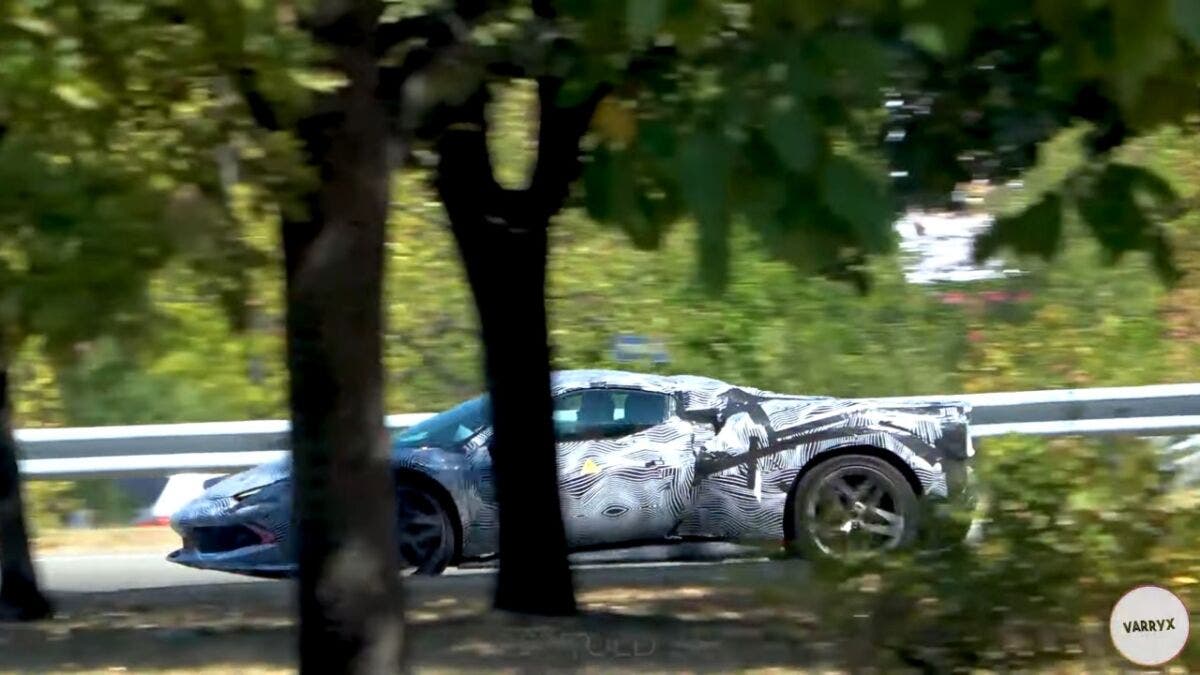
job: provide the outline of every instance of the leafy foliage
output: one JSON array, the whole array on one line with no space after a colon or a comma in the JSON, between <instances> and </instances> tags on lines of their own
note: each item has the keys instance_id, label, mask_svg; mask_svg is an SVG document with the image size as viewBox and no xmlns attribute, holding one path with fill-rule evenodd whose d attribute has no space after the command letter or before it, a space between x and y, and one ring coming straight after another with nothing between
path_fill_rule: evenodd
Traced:
<instances>
[{"instance_id":1,"label":"leafy foliage","mask_svg":"<svg viewBox=\"0 0 1200 675\"><path fill-rule=\"evenodd\" d=\"M906 662L940 671L993 666L1019 667L1086 654L1090 669L1106 669L1104 652L1088 644L1107 637L1107 617L1115 600L1138 583L1165 584L1193 603L1200 588L1200 557L1193 543L1200 532L1196 492L1169 492L1167 478L1158 471L1161 458L1154 444L1126 439L1097 442L1063 439L1045 442L1011 438L991 440L982 448L978 465L980 483L987 497L985 534L982 543L886 560L869 568L828 570L839 601L827 603L829 619L870 636L870 642L901 656ZM1194 649L1184 654L1184 664L1200 656Z\"/></svg>"},{"instance_id":2,"label":"leafy foliage","mask_svg":"<svg viewBox=\"0 0 1200 675\"><path fill-rule=\"evenodd\" d=\"M1157 0L1139 7L1123 2L1080 4L1020 2L790 3L629 2L624 16L615 3L557 3L565 36L583 47L567 77L583 89L587 82L615 81L611 102L596 115L597 143L584 179L589 216L623 226L638 245L653 245L685 209L698 223L699 272L716 289L728 283L729 219L743 219L758 231L769 250L808 273L853 280L863 287L862 256L891 250L890 226L901 206L947 206L957 187L971 180L997 182L1011 180L1036 163L1039 145L1078 121L1093 125L1083 141L1093 162L1026 213L1001 222L981 244L981 257L1008 245L1049 256L1060 250L1059 224L1065 209L1078 209L1114 259L1131 250L1151 251L1164 279L1177 281L1162 223L1178 215L1178 199L1157 177L1110 161L1111 150L1130 138L1185 119L1200 108L1191 3Z\"/></svg>"},{"instance_id":3,"label":"leafy foliage","mask_svg":"<svg viewBox=\"0 0 1200 675\"><path fill-rule=\"evenodd\" d=\"M5 3L0 18L0 170L4 185L0 225L0 311L6 329L0 344L0 361L7 362L29 335L43 335L47 352L59 362L72 359L79 344L106 333L132 347L153 323L147 291L148 278L174 256L208 271L213 283L225 289L225 304L235 315L247 268L258 262L245 251L224 203L219 167L212 154L226 139L218 93L198 79L205 66L193 38L181 25L160 19L161 6L147 7L140 3L106 3L100 8L71 2Z\"/></svg>"},{"instance_id":4,"label":"leafy foliage","mask_svg":"<svg viewBox=\"0 0 1200 675\"><path fill-rule=\"evenodd\" d=\"M1044 185L1039 199L1003 218L979 246L981 258L1006 249L1050 257L1066 245L1063 224L1079 213L1114 260L1128 251L1149 250L1162 274L1176 279L1162 222L1178 216L1185 203L1145 168L1110 160L1114 146L1196 111L1196 48L1189 1L1156 0L1137 13L1118 1L1074 6L1026 2L789 3L700 1L589 3L552 2L553 39L531 42L548 24L521 5L500 4L473 18L472 57L449 69L434 60L420 82L434 99L455 89L442 80L471 80L471 69L506 63L528 73L561 77L563 99L581 98L601 85L611 90L595 114L580 197L589 216L624 230L640 249L692 242L705 287L736 292L734 266L751 230L771 254L802 271L866 285L869 255L892 250L891 224L900 207L942 204L967 179L1006 181L1033 165L1040 145L1077 120L1090 124L1076 140L1088 158L1056 183ZM293 12L273 1L217 7L211 2L115 3L87 17L72 2L8 5L7 40L0 57L12 154L32 143L48 167L69 156L81 190L103 166L105 199L129 200L108 210L144 214L121 239L147 237L139 270L154 269L180 250L197 257L205 296L214 295L244 323L253 267L264 249L239 245L239 224L298 207L290 196L310 179L288 134L263 127L262 112L268 105L280 130L303 114L319 92L337 89L339 77L318 67L320 58ZM67 316L34 317L29 307L61 304L12 290L0 307L36 318L37 330L66 332L54 343L75 344L101 326ZM112 318L128 324L145 305L144 280L114 264L107 284L130 292L105 294ZM408 177L401 182L407 211L433 220L438 206ZM385 11L384 22L440 15L431 3L396 3ZM229 216L230 179L254 193L253 215ZM61 195L58 222L92 205L78 196ZM496 157L528 156L526 138L516 132ZM398 63L423 45L419 37L384 56L382 64ZM673 235L678 222L695 220L697 236ZM28 254L7 244L0 260L21 262ZM493 75L498 95L513 89L508 77ZM455 317L451 333L465 336L472 324ZM526 93L522 112L500 116L524 117L536 107ZM398 236L395 246L425 256ZM452 286L458 275L445 269L442 279ZM12 172L26 168L14 154ZM412 124L400 110L397 125ZM44 208L29 201L27 214Z\"/></svg>"}]
</instances>

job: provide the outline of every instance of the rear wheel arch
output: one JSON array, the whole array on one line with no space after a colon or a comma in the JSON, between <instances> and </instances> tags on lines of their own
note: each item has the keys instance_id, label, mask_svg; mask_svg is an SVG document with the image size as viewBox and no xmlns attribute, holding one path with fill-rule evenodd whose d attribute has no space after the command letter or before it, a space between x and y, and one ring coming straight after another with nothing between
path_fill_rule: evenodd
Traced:
<instances>
[{"instance_id":1,"label":"rear wheel arch","mask_svg":"<svg viewBox=\"0 0 1200 675\"><path fill-rule=\"evenodd\" d=\"M894 452L877 446L862 444L853 444L821 452L803 467L792 480L784 506L784 541L793 541L795 534L795 520L793 513L798 488L804 477L815 468L827 462L840 457L855 456L867 456L885 460L903 475L919 499L925 492L915 471Z\"/></svg>"},{"instance_id":2,"label":"rear wheel arch","mask_svg":"<svg viewBox=\"0 0 1200 675\"><path fill-rule=\"evenodd\" d=\"M416 470L404 468L400 468L393 471L394 485L406 484L422 490L432 495L449 516L453 527L454 541L453 562L461 560L463 540L463 525L458 507L447 489L437 481L428 475Z\"/></svg>"}]
</instances>

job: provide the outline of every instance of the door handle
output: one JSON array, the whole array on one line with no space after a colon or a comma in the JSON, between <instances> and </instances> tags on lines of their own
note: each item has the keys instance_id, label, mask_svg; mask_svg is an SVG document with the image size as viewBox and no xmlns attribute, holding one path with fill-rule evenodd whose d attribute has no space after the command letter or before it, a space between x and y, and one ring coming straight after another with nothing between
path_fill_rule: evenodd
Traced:
<instances>
[{"instance_id":1,"label":"door handle","mask_svg":"<svg viewBox=\"0 0 1200 675\"><path fill-rule=\"evenodd\" d=\"M650 460L645 463L645 468L653 468L665 466L665 461L660 458L658 459Z\"/></svg>"}]
</instances>

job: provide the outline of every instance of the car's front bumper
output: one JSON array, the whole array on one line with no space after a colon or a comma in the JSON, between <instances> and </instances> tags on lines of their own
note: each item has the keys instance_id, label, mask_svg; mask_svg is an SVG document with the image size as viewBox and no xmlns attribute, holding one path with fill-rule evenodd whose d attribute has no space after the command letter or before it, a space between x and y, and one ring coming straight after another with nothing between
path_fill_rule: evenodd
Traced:
<instances>
[{"instance_id":1,"label":"car's front bumper","mask_svg":"<svg viewBox=\"0 0 1200 675\"><path fill-rule=\"evenodd\" d=\"M182 539L182 546L167 556L168 561L195 568L261 576L285 576L295 573L296 565L290 542L290 486L285 482L266 486L250 497L242 499L216 494L206 494L187 504L172 517L171 526Z\"/></svg>"},{"instance_id":2,"label":"car's front bumper","mask_svg":"<svg viewBox=\"0 0 1200 675\"><path fill-rule=\"evenodd\" d=\"M944 459L940 463L946 479L947 493L945 498L923 500L922 525L922 541L935 548L962 541L968 538L968 533L974 529L979 516L979 499L976 477L969 460Z\"/></svg>"},{"instance_id":3,"label":"car's front bumper","mask_svg":"<svg viewBox=\"0 0 1200 675\"><path fill-rule=\"evenodd\" d=\"M274 577L285 577L295 575L297 565L285 555L278 544L261 544L218 553L205 553L192 548L183 547L172 552L167 557L168 561L194 568L255 576Z\"/></svg>"}]
</instances>

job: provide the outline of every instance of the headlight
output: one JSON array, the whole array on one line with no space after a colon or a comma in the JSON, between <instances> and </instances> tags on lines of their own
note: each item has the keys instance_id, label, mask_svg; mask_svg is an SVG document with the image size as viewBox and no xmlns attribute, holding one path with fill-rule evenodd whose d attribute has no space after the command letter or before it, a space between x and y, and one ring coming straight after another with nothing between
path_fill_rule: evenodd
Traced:
<instances>
[{"instance_id":1,"label":"headlight","mask_svg":"<svg viewBox=\"0 0 1200 675\"><path fill-rule=\"evenodd\" d=\"M260 486L251 488L235 494L231 497L236 501L240 502L262 491L267 486Z\"/></svg>"}]
</instances>

